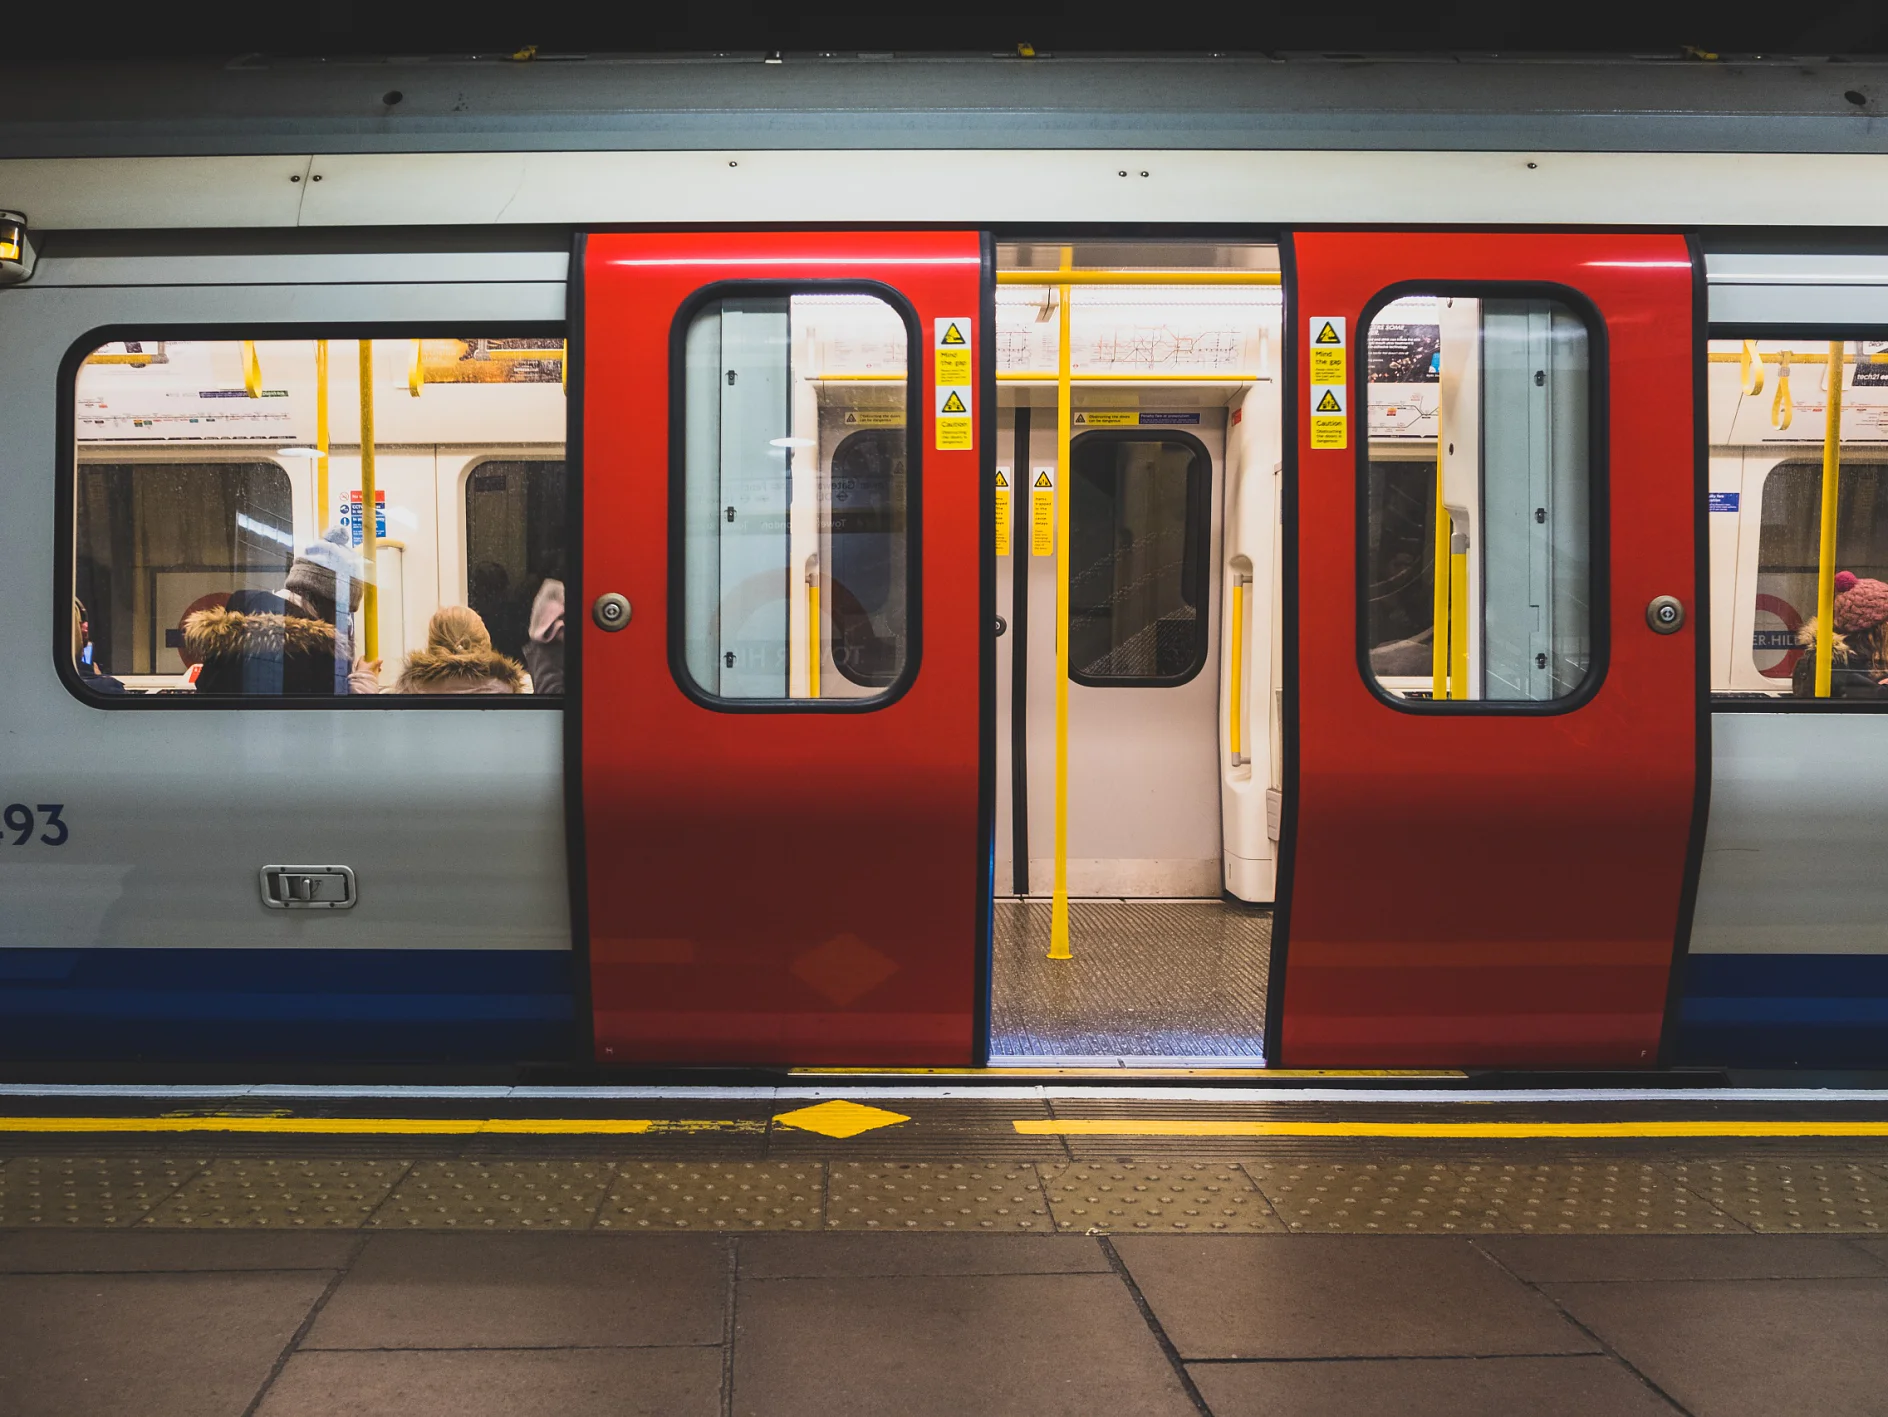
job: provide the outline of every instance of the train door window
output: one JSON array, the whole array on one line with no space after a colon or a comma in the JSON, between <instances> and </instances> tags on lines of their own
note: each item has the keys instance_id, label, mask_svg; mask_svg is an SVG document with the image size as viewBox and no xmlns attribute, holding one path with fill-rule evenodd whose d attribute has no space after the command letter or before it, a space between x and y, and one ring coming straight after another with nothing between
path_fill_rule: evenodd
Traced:
<instances>
[{"instance_id":1,"label":"train door window","mask_svg":"<svg viewBox=\"0 0 1888 1417\"><path fill-rule=\"evenodd\" d=\"M490 459L475 464L466 475L465 492L467 604L484 620L496 651L523 661L535 635L541 644L562 614L567 512L566 465L563 461Z\"/></svg>"},{"instance_id":2,"label":"train door window","mask_svg":"<svg viewBox=\"0 0 1888 1417\"><path fill-rule=\"evenodd\" d=\"M1368 674L1394 700L1478 701L1487 705L1562 704L1595 685L1592 424L1592 338L1587 321L1561 299L1490 294L1414 295L1387 302L1368 320L1361 364L1367 396L1367 446L1362 453L1360 508L1365 542L1362 630Z\"/></svg>"},{"instance_id":3,"label":"train door window","mask_svg":"<svg viewBox=\"0 0 1888 1417\"><path fill-rule=\"evenodd\" d=\"M1210 457L1193 437L1170 431L1100 430L1083 433L1071 445L1069 612L1069 671L1072 681L1092 686L1177 685L1199 673L1207 658L1206 577L1210 551Z\"/></svg>"},{"instance_id":4,"label":"train door window","mask_svg":"<svg viewBox=\"0 0 1888 1417\"><path fill-rule=\"evenodd\" d=\"M863 707L888 698L915 668L916 621L911 552L917 418L908 407L914 339L907 314L876 294L741 286L712 293L681 316L682 452L674 514L679 522L678 615L672 660L682 686L706 704Z\"/></svg>"},{"instance_id":5,"label":"train door window","mask_svg":"<svg viewBox=\"0 0 1888 1417\"><path fill-rule=\"evenodd\" d=\"M560 683L562 642L555 637L529 651L533 594L561 571L563 546L564 340L554 337L360 339L126 339L72 351L67 386L74 436L62 559L72 604L69 647L62 614L58 655L71 687L106 704L151 706L316 696L330 703L401 703L397 696L530 695ZM455 545L457 471L492 446L535 450L538 460L486 461L467 477L466 546ZM471 606L458 572L470 563Z\"/></svg>"}]
</instances>

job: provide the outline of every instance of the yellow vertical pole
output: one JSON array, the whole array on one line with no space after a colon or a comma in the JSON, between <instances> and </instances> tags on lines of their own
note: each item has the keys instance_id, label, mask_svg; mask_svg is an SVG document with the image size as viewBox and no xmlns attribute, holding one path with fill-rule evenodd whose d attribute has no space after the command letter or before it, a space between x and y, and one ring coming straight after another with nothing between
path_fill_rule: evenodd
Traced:
<instances>
[{"instance_id":1,"label":"yellow vertical pole","mask_svg":"<svg viewBox=\"0 0 1888 1417\"><path fill-rule=\"evenodd\" d=\"M1823 457L1818 575L1816 652L1814 697L1827 698L1831 693L1832 652L1839 466L1843 383L1845 377L1844 342L1832 340L1828 347L1826 417Z\"/></svg>"},{"instance_id":2,"label":"yellow vertical pole","mask_svg":"<svg viewBox=\"0 0 1888 1417\"><path fill-rule=\"evenodd\" d=\"M1449 695L1451 520L1444 502L1444 469L1445 445L1439 401L1438 408L1435 471L1435 520L1432 562L1432 593L1433 615L1432 646L1432 700L1441 701Z\"/></svg>"},{"instance_id":3,"label":"yellow vertical pole","mask_svg":"<svg viewBox=\"0 0 1888 1417\"><path fill-rule=\"evenodd\" d=\"M1229 699L1229 755L1235 765L1243 758L1243 663L1245 578L1235 573L1233 577L1231 600Z\"/></svg>"},{"instance_id":4,"label":"yellow vertical pole","mask_svg":"<svg viewBox=\"0 0 1888 1417\"><path fill-rule=\"evenodd\" d=\"M808 682L809 698L818 699L821 695L821 675L822 661L821 638L821 601L817 562L814 557L807 574L808 636L809 655L808 662Z\"/></svg>"},{"instance_id":5,"label":"yellow vertical pole","mask_svg":"<svg viewBox=\"0 0 1888 1417\"><path fill-rule=\"evenodd\" d=\"M363 656L369 660L379 659L377 572L377 534L374 438L373 341L362 339L359 344L361 527L364 590L361 614L363 622Z\"/></svg>"},{"instance_id":6,"label":"yellow vertical pole","mask_svg":"<svg viewBox=\"0 0 1888 1417\"><path fill-rule=\"evenodd\" d=\"M316 340L315 370L316 374L316 492L317 502L316 529L317 539L328 530L330 508L329 452L330 440L329 375L329 348L327 339Z\"/></svg>"},{"instance_id":7,"label":"yellow vertical pole","mask_svg":"<svg viewBox=\"0 0 1888 1417\"><path fill-rule=\"evenodd\" d=\"M1049 960L1071 959L1068 890L1068 702L1069 602L1071 580L1070 507L1072 492L1071 446L1072 436L1072 385L1071 286L1065 283L1058 286L1057 461L1056 523L1057 579L1055 659L1054 852ZM1072 247L1062 248L1061 270L1073 269Z\"/></svg>"},{"instance_id":8,"label":"yellow vertical pole","mask_svg":"<svg viewBox=\"0 0 1888 1417\"><path fill-rule=\"evenodd\" d=\"M1468 628L1468 553L1451 551L1449 562L1450 586L1450 699L1463 700L1470 698L1468 654L1469 633Z\"/></svg>"}]
</instances>

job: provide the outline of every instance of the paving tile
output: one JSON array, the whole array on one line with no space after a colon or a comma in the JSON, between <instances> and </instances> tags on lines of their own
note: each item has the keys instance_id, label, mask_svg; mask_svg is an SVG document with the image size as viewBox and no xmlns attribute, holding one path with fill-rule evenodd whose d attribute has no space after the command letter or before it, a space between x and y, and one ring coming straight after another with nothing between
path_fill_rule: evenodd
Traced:
<instances>
[{"instance_id":1,"label":"paving tile","mask_svg":"<svg viewBox=\"0 0 1888 1417\"><path fill-rule=\"evenodd\" d=\"M1547 1303L1461 1239L1441 1237L1326 1236L1118 1237L1113 1244L1171 1339L1185 1358L1286 1358L1458 1356L1592 1352L1595 1346Z\"/></svg>"},{"instance_id":2,"label":"paving tile","mask_svg":"<svg viewBox=\"0 0 1888 1417\"><path fill-rule=\"evenodd\" d=\"M205 1164L202 1158L155 1157L125 1154L92 1156L36 1156L11 1158L0 1176L0 1225L102 1227L134 1223L173 1193Z\"/></svg>"},{"instance_id":3,"label":"paving tile","mask_svg":"<svg viewBox=\"0 0 1888 1417\"><path fill-rule=\"evenodd\" d=\"M1600 1356L1194 1364L1188 1369L1215 1417L1354 1417L1360 1413L1395 1413L1399 1417L1585 1417L1656 1417L1678 1411L1618 1362Z\"/></svg>"},{"instance_id":4,"label":"paving tile","mask_svg":"<svg viewBox=\"0 0 1888 1417\"><path fill-rule=\"evenodd\" d=\"M1091 1417L1097 1413L1131 1413L1138 1417L1190 1417L1195 1411L1122 1283L1113 1275L1057 1275L743 1280L737 1302L733 1412L745 1417L843 1417L897 1413L901 1417L961 1417L965 1414L1028 1413L1032 1417Z\"/></svg>"},{"instance_id":5,"label":"paving tile","mask_svg":"<svg viewBox=\"0 0 1888 1417\"><path fill-rule=\"evenodd\" d=\"M620 1162L596 1223L600 1229L647 1230L820 1230L824 1216L827 1166L815 1161L635 1162Z\"/></svg>"},{"instance_id":6,"label":"paving tile","mask_svg":"<svg viewBox=\"0 0 1888 1417\"><path fill-rule=\"evenodd\" d=\"M1888 1232L1888 1179L1869 1166L1849 1162L1805 1160L1761 1161L1727 1159L1669 1164L1666 1168L1678 1181L1757 1232Z\"/></svg>"},{"instance_id":7,"label":"paving tile","mask_svg":"<svg viewBox=\"0 0 1888 1417\"><path fill-rule=\"evenodd\" d=\"M1723 1234L1675 1236L1637 1235L1524 1235L1484 1237L1475 1243L1526 1282L1549 1282L1850 1277L1888 1274L1888 1255L1878 1258L1867 1253L1868 1244L1825 1236Z\"/></svg>"},{"instance_id":8,"label":"paving tile","mask_svg":"<svg viewBox=\"0 0 1888 1417\"><path fill-rule=\"evenodd\" d=\"M567 1351L300 1352L289 1361L258 1409L257 1417L457 1417L713 1417L721 1411L722 1354L718 1347L683 1349L598 1349Z\"/></svg>"},{"instance_id":9,"label":"paving tile","mask_svg":"<svg viewBox=\"0 0 1888 1417\"><path fill-rule=\"evenodd\" d=\"M1485 1207L1496 1214L1498 1228L1523 1232L1582 1234L1741 1233L1743 1226L1655 1164L1637 1161L1596 1161L1541 1164L1456 1162L1450 1168Z\"/></svg>"},{"instance_id":10,"label":"paving tile","mask_svg":"<svg viewBox=\"0 0 1888 1417\"><path fill-rule=\"evenodd\" d=\"M138 1223L153 1228L358 1228L389 1193L409 1163L399 1160L250 1157L225 1158L215 1160Z\"/></svg>"},{"instance_id":11,"label":"paving tile","mask_svg":"<svg viewBox=\"0 0 1888 1417\"><path fill-rule=\"evenodd\" d=\"M1545 1290L1631 1364L1699 1417L1773 1417L1779 1413L1813 1413L1820 1417L1879 1417L1888 1385L1888 1281L1861 1279L1562 1284Z\"/></svg>"},{"instance_id":12,"label":"paving tile","mask_svg":"<svg viewBox=\"0 0 1888 1417\"><path fill-rule=\"evenodd\" d=\"M833 1162L829 1168L827 1227L844 1230L982 1230L1000 1232L1049 1231L1051 1223L1036 1170L1027 1163Z\"/></svg>"},{"instance_id":13,"label":"paving tile","mask_svg":"<svg viewBox=\"0 0 1888 1417\"><path fill-rule=\"evenodd\" d=\"M370 1227L388 1229L588 1229L593 1223L615 1169L612 1163L592 1160L520 1161L485 1161L458 1159L417 1162L368 1220Z\"/></svg>"},{"instance_id":14,"label":"paving tile","mask_svg":"<svg viewBox=\"0 0 1888 1417\"><path fill-rule=\"evenodd\" d=\"M344 1268L358 1240L356 1233L332 1230L153 1230L141 1228L108 1230L40 1229L0 1232L0 1273L85 1273L337 1269Z\"/></svg>"},{"instance_id":15,"label":"paving tile","mask_svg":"<svg viewBox=\"0 0 1888 1417\"><path fill-rule=\"evenodd\" d=\"M744 1278L901 1276L975 1274L1109 1273L1112 1266L1096 1241L1087 1237L984 1232L835 1232L813 1235L757 1235L738 1241L739 1273Z\"/></svg>"},{"instance_id":16,"label":"paving tile","mask_svg":"<svg viewBox=\"0 0 1888 1417\"><path fill-rule=\"evenodd\" d=\"M330 1280L328 1273L307 1272L284 1274L17 1275L0 1277L0 1411L14 1417L235 1417L245 1411L281 1353Z\"/></svg>"},{"instance_id":17,"label":"paving tile","mask_svg":"<svg viewBox=\"0 0 1888 1417\"><path fill-rule=\"evenodd\" d=\"M1277 1215L1293 1231L1345 1234L1443 1234L1507 1229L1499 1205L1444 1163L1415 1161L1271 1163L1248 1161L1243 1167Z\"/></svg>"},{"instance_id":18,"label":"paving tile","mask_svg":"<svg viewBox=\"0 0 1888 1417\"><path fill-rule=\"evenodd\" d=\"M302 1345L305 1349L351 1348L547 1347L718 1343L722 1339L728 1270L726 1242L715 1236L655 1236L471 1231L373 1234Z\"/></svg>"},{"instance_id":19,"label":"paving tile","mask_svg":"<svg viewBox=\"0 0 1888 1417\"><path fill-rule=\"evenodd\" d=\"M1082 1232L1239 1233L1283 1232L1286 1228L1239 1165L1218 1161L1151 1161L1135 1163L1085 1162L1037 1165L1057 1230Z\"/></svg>"}]
</instances>

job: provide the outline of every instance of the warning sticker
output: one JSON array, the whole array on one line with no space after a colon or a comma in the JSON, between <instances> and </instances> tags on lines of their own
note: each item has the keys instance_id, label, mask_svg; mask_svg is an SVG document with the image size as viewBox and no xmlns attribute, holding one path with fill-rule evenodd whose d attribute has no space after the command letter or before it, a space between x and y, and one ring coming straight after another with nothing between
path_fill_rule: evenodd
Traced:
<instances>
[{"instance_id":1,"label":"warning sticker","mask_svg":"<svg viewBox=\"0 0 1888 1417\"><path fill-rule=\"evenodd\" d=\"M899 427L904 425L905 416L902 410L894 409L880 410L849 410L843 415L842 422L844 427Z\"/></svg>"},{"instance_id":2,"label":"warning sticker","mask_svg":"<svg viewBox=\"0 0 1888 1417\"><path fill-rule=\"evenodd\" d=\"M1103 411L1078 411L1072 414L1072 427L1109 427L1138 426L1140 421L1139 412Z\"/></svg>"},{"instance_id":3,"label":"warning sticker","mask_svg":"<svg viewBox=\"0 0 1888 1417\"><path fill-rule=\"evenodd\" d=\"M1031 481L1031 553L1036 556L1050 556L1054 551L1055 518L1053 477L1049 469L1036 469Z\"/></svg>"},{"instance_id":4,"label":"warning sticker","mask_svg":"<svg viewBox=\"0 0 1888 1417\"><path fill-rule=\"evenodd\" d=\"M1309 393L1311 445L1313 449L1345 449L1348 445L1348 421L1346 408L1347 388L1340 384L1312 384Z\"/></svg>"},{"instance_id":5,"label":"warning sticker","mask_svg":"<svg viewBox=\"0 0 1888 1417\"><path fill-rule=\"evenodd\" d=\"M995 554L1000 557L1011 555L1012 549L1011 501L1012 491L1007 469L998 468L995 478Z\"/></svg>"},{"instance_id":6,"label":"warning sticker","mask_svg":"<svg viewBox=\"0 0 1888 1417\"><path fill-rule=\"evenodd\" d=\"M936 447L940 450L968 450L974 447L972 412L974 395L969 384L938 385L935 391L936 427Z\"/></svg>"},{"instance_id":7,"label":"warning sticker","mask_svg":"<svg viewBox=\"0 0 1888 1417\"><path fill-rule=\"evenodd\" d=\"M1310 379L1313 384L1343 384L1347 382L1346 322L1343 317L1314 317L1309 318Z\"/></svg>"}]
</instances>

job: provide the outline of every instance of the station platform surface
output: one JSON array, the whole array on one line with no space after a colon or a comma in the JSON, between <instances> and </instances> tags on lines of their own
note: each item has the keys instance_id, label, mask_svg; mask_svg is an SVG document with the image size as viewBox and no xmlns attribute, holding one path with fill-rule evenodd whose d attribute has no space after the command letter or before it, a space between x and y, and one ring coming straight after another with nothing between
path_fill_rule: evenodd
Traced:
<instances>
[{"instance_id":1,"label":"station platform surface","mask_svg":"<svg viewBox=\"0 0 1888 1417\"><path fill-rule=\"evenodd\" d=\"M1888 1397L1888 1092L1534 1091L824 1086L765 1088L0 1088L0 1413L15 1414L562 1414L1309 1414L1881 1413Z\"/></svg>"}]
</instances>

